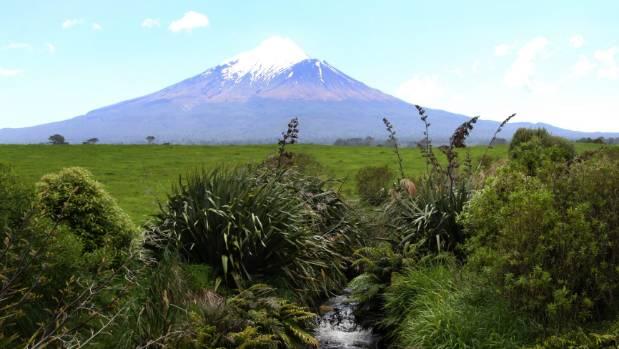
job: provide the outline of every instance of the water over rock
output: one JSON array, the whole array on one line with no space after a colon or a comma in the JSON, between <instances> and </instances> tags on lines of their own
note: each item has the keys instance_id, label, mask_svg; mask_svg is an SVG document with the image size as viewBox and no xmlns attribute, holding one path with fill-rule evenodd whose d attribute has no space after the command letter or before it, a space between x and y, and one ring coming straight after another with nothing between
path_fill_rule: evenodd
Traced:
<instances>
[{"instance_id":1,"label":"water over rock","mask_svg":"<svg viewBox=\"0 0 619 349\"><path fill-rule=\"evenodd\" d=\"M366 329L360 326L356 321L354 314L357 303L352 300L350 296L350 290L346 289L343 294L337 296L332 298L325 304L321 306L321 310L325 310L320 319L319 325L315 333L317 339L319 340L321 349L371 349L378 348L378 338L371 329Z\"/></svg>"}]
</instances>

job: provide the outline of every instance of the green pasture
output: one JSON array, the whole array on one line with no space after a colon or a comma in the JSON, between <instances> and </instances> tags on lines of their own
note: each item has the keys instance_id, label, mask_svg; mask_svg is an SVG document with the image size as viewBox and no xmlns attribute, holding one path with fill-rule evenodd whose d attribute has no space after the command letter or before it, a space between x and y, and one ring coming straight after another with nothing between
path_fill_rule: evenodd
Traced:
<instances>
[{"instance_id":1,"label":"green pasture","mask_svg":"<svg viewBox=\"0 0 619 349\"><path fill-rule=\"evenodd\" d=\"M155 145L65 145L61 146L41 145L0 145L0 162L12 165L17 173L27 182L34 183L44 174L57 171L64 167L79 166L89 169L132 217L137 222L143 222L157 210L158 204L181 175L193 169L235 165L260 162L277 151L276 145L237 145L215 146ZM354 180L355 174L361 167L368 166L388 165L396 173L397 164L393 149L388 147L351 147L320 145L295 145L293 151L310 154L322 164L325 177L341 181L333 184L350 200L356 197ZM405 171L407 177L417 177L427 168L418 149L412 148L401 149ZM505 157L507 153L507 146L501 146L488 150L489 155L495 158ZM486 147L476 146L468 149L473 160L477 159L486 151ZM577 149L581 151L597 147L590 144L577 144Z\"/></svg>"}]
</instances>

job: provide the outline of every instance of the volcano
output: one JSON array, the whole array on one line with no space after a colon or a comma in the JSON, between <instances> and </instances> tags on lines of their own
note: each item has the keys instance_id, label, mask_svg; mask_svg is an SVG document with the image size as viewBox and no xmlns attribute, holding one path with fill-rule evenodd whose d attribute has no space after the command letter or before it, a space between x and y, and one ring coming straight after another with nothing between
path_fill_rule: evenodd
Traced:
<instances>
[{"instance_id":1,"label":"volcano","mask_svg":"<svg viewBox=\"0 0 619 349\"><path fill-rule=\"evenodd\" d=\"M382 92L354 79L325 61L310 57L290 39L274 37L263 41L257 48L240 54L195 76L151 94L91 111L86 114L63 121L25 128L0 130L0 143L44 143L50 135L60 133L72 144L95 137L104 143L143 143L146 136L155 136L159 142L190 143L261 143L274 142L291 117L299 117L302 142L331 143L337 138L370 137L385 139L382 117L387 117L395 124L400 138L413 140L422 138L423 127L413 105ZM470 117L440 110L428 109L432 126L431 132L434 140L446 140L456 127ZM519 127L545 127L554 134L570 138L582 137L615 136L607 133L584 133L566 130L546 125L516 123L507 125L502 136L507 138ZM471 142L481 142L489 140L499 123L480 119L471 136Z\"/></svg>"}]
</instances>

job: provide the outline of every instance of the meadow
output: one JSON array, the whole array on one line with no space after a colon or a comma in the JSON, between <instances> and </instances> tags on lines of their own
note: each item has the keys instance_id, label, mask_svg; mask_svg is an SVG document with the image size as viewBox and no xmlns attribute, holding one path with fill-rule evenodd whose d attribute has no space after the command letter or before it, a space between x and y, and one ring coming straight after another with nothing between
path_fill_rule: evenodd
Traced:
<instances>
[{"instance_id":1,"label":"meadow","mask_svg":"<svg viewBox=\"0 0 619 349\"><path fill-rule=\"evenodd\" d=\"M65 145L61 146L39 145L1 145L0 150L0 163L10 163L17 173L28 183L36 183L44 174L75 166L83 167L91 171L136 223L141 223L157 211L158 203L178 180L179 175L184 174L193 169L218 167L260 162L277 152L277 145L236 145L214 146L158 145ZM359 169L366 166L388 166L397 173L397 164L392 147L355 147L299 144L290 148L294 151L311 155L323 166L323 177L339 181L333 183L345 197L351 200L356 199L356 194L354 177ZM407 176L416 177L422 174L426 167L425 161L417 148L403 148L402 154ZM504 158L507 154L507 146L498 146L487 151L494 158ZM486 147L476 146L469 148L472 157L475 161L486 152ZM596 147L590 144L578 144L576 148L580 151Z\"/></svg>"}]
</instances>

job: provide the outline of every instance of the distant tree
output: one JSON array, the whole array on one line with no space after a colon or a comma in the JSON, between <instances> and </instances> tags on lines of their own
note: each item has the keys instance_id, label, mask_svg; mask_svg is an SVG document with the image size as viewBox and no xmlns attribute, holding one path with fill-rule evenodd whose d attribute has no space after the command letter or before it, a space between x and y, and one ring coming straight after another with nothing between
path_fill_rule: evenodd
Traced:
<instances>
[{"instance_id":1,"label":"distant tree","mask_svg":"<svg viewBox=\"0 0 619 349\"><path fill-rule=\"evenodd\" d=\"M155 140L155 137L153 136L148 136L147 135L146 140L148 143L149 144L153 144Z\"/></svg>"},{"instance_id":2,"label":"distant tree","mask_svg":"<svg viewBox=\"0 0 619 349\"><path fill-rule=\"evenodd\" d=\"M604 137L600 137L593 139L590 137L582 137L584 138L577 139L576 142L581 143L587 143L600 144L604 144L609 143L607 144L612 144L612 138L605 139Z\"/></svg>"},{"instance_id":3,"label":"distant tree","mask_svg":"<svg viewBox=\"0 0 619 349\"><path fill-rule=\"evenodd\" d=\"M422 139L417 142L416 141L416 146L423 148L426 148L429 143L427 139L426 141L425 137L424 139Z\"/></svg>"},{"instance_id":4,"label":"distant tree","mask_svg":"<svg viewBox=\"0 0 619 349\"><path fill-rule=\"evenodd\" d=\"M492 145L503 145L508 144L507 139L498 137L497 137L492 141Z\"/></svg>"},{"instance_id":5,"label":"distant tree","mask_svg":"<svg viewBox=\"0 0 619 349\"><path fill-rule=\"evenodd\" d=\"M81 143L83 144L94 144L98 143L99 139L97 138L91 138L83 142Z\"/></svg>"},{"instance_id":6,"label":"distant tree","mask_svg":"<svg viewBox=\"0 0 619 349\"><path fill-rule=\"evenodd\" d=\"M334 143L334 145L343 146L370 146L375 144L375 140L372 136L368 136L364 138L355 137L357 138L338 138Z\"/></svg>"},{"instance_id":7,"label":"distant tree","mask_svg":"<svg viewBox=\"0 0 619 349\"><path fill-rule=\"evenodd\" d=\"M50 144L57 145L69 144L65 141L65 137L59 134L54 134L48 138Z\"/></svg>"}]
</instances>

